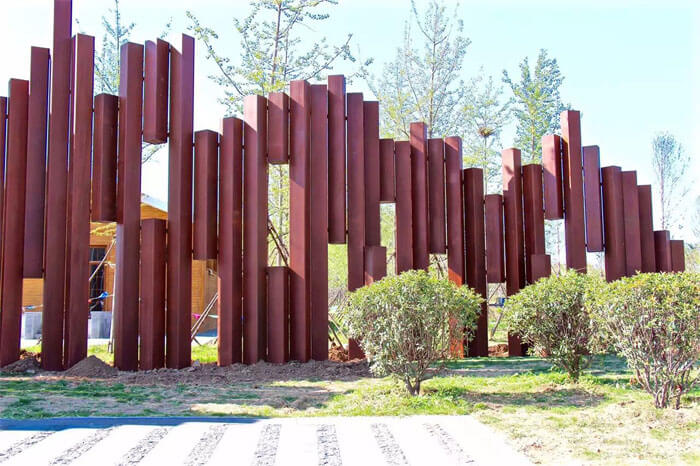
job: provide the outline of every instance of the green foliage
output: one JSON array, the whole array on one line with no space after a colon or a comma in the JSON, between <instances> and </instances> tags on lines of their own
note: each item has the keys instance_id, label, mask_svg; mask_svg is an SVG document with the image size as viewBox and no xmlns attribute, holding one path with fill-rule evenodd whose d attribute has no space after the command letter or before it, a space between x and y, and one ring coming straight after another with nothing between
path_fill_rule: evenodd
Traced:
<instances>
[{"instance_id":1,"label":"green foliage","mask_svg":"<svg viewBox=\"0 0 700 466\"><path fill-rule=\"evenodd\" d=\"M698 383L700 376L695 368L700 358L700 274L687 272L673 274L661 273L647 273L624 278L608 285L595 302L594 307L597 319L608 334L611 343L620 355L625 357L631 369L635 372L637 380L653 397L656 408L666 408L674 398L676 410L680 405L680 397Z\"/></svg>"},{"instance_id":2,"label":"green foliage","mask_svg":"<svg viewBox=\"0 0 700 466\"><path fill-rule=\"evenodd\" d=\"M426 380L429 367L438 361L450 358L450 343L453 338L460 341L473 330L483 299L468 287L459 287L448 281L432 277L423 270L406 272L385 278L350 294L346 303L347 321L350 336L359 339L362 347L369 359L373 361L372 370L378 374L391 374L403 381L411 395L419 394L421 381Z\"/></svg>"},{"instance_id":3,"label":"green foliage","mask_svg":"<svg viewBox=\"0 0 700 466\"><path fill-rule=\"evenodd\" d=\"M574 381L578 381L581 372L587 367L589 362L586 356L595 351L599 340L596 322L589 313L587 302L604 284L601 278L596 275L581 274L572 269L563 274L546 277L525 288L507 300L504 308L506 325L510 332L517 334L533 345L533 350L547 355L555 365L567 372Z\"/></svg>"}]
</instances>

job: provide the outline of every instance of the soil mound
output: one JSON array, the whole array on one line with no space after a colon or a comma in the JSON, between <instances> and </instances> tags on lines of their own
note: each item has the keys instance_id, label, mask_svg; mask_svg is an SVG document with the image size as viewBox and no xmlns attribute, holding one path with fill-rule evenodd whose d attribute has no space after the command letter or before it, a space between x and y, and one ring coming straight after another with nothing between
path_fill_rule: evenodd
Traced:
<instances>
[{"instance_id":1,"label":"soil mound","mask_svg":"<svg viewBox=\"0 0 700 466\"><path fill-rule=\"evenodd\" d=\"M77 377L102 378L116 377L119 374L117 369L107 364L95 356L91 355L76 364L64 372L65 376Z\"/></svg>"},{"instance_id":2,"label":"soil mound","mask_svg":"<svg viewBox=\"0 0 700 466\"><path fill-rule=\"evenodd\" d=\"M348 351L343 347L333 344L332 344L329 350L329 360L339 362L344 362L348 361Z\"/></svg>"},{"instance_id":3,"label":"soil mound","mask_svg":"<svg viewBox=\"0 0 700 466\"><path fill-rule=\"evenodd\" d=\"M37 372L40 368L40 364L36 357L32 356L22 358L0 369L1 372L12 373L32 373Z\"/></svg>"},{"instance_id":4,"label":"soil mound","mask_svg":"<svg viewBox=\"0 0 700 466\"><path fill-rule=\"evenodd\" d=\"M502 357L508 356L508 345L506 344L499 344L495 345L489 346L488 350L489 356Z\"/></svg>"}]
</instances>

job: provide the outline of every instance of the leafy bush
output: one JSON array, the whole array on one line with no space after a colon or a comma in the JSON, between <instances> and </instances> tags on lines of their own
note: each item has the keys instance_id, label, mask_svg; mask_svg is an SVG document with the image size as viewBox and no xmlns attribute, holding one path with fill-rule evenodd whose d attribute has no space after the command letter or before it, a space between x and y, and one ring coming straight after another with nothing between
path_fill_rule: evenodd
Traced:
<instances>
[{"instance_id":1,"label":"leafy bush","mask_svg":"<svg viewBox=\"0 0 700 466\"><path fill-rule=\"evenodd\" d=\"M424 271L408 271L395 276L390 276L350 294L346 302L346 317L350 336L359 339L363 350L372 363L371 370L378 375L393 374L404 382L409 393L414 396L419 393L421 381L426 380L429 367L439 361L450 358L450 338L461 340L474 329L483 299L470 288L457 286L448 281L431 277Z\"/></svg>"},{"instance_id":2,"label":"leafy bush","mask_svg":"<svg viewBox=\"0 0 700 466\"><path fill-rule=\"evenodd\" d=\"M604 286L602 279L596 275L581 274L572 269L561 275L554 275L540 280L507 299L504 309L506 325L510 332L518 335L531 344L531 351L546 354L556 366L566 371L576 383L581 373L590 364L587 356L596 350L598 341L596 325L586 306L587 296Z\"/></svg>"},{"instance_id":3,"label":"leafy bush","mask_svg":"<svg viewBox=\"0 0 700 466\"><path fill-rule=\"evenodd\" d=\"M626 359L631 369L635 371L637 380L652 395L656 408L666 408L675 398L675 409L679 409L681 396L695 385L700 377L694 369L700 357L700 274L685 272L676 274L658 273L639 274L610 283L604 293L600 294L595 306L597 317L617 352Z\"/></svg>"}]
</instances>

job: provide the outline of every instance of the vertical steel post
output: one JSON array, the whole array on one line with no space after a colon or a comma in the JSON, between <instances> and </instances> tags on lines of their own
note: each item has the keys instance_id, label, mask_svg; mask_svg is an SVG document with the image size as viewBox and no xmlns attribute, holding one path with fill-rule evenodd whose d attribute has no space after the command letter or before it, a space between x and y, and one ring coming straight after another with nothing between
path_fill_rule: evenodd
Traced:
<instances>
[{"instance_id":1,"label":"vertical steel post","mask_svg":"<svg viewBox=\"0 0 700 466\"><path fill-rule=\"evenodd\" d=\"M685 259L684 240L670 240L671 266L672 272L681 272L685 271Z\"/></svg>"},{"instance_id":2,"label":"vertical steel post","mask_svg":"<svg viewBox=\"0 0 700 466\"><path fill-rule=\"evenodd\" d=\"M486 271L484 217L484 195L483 172L480 168L470 168L463 171L464 187L464 204L466 231L466 276L467 284L482 296L486 300L488 296L487 290ZM468 356L488 356L488 327L487 304L485 300L481 307L481 311L477 321L476 333L468 345Z\"/></svg>"},{"instance_id":3,"label":"vertical steel post","mask_svg":"<svg viewBox=\"0 0 700 466\"><path fill-rule=\"evenodd\" d=\"M364 102L363 107L364 156L365 214L365 246L378 246L381 242L380 215L380 161L379 138L379 102Z\"/></svg>"},{"instance_id":4,"label":"vertical steel post","mask_svg":"<svg viewBox=\"0 0 700 466\"><path fill-rule=\"evenodd\" d=\"M0 97L0 259L1 261L2 241L2 236L1 234L4 222L3 223L4 202L5 168L5 155L6 139L7 117L7 97Z\"/></svg>"},{"instance_id":5,"label":"vertical steel post","mask_svg":"<svg viewBox=\"0 0 700 466\"><path fill-rule=\"evenodd\" d=\"M447 246L448 278L458 286L462 286L466 281L465 272L464 220L462 172L462 142L460 137L447 137L444 142L445 162L445 171L447 222Z\"/></svg>"},{"instance_id":6,"label":"vertical steel post","mask_svg":"<svg viewBox=\"0 0 700 466\"><path fill-rule=\"evenodd\" d=\"M289 96L281 91L274 93L270 93L268 100L268 162L271 164L285 164L289 162Z\"/></svg>"},{"instance_id":7,"label":"vertical steel post","mask_svg":"<svg viewBox=\"0 0 700 466\"><path fill-rule=\"evenodd\" d=\"M603 214L605 238L605 279L610 282L625 276L626 271L625 262L625 235L623 219L624 212L622 184L622 177L620 167L614 166L602 167L601 174L602 178Z\"/></svg>"},{"instance_id":8,"label":"vertical steel post","mask_svg":"<svg viewBox=\"0 0 700 466\"><path fill-rule=\"evenodd\" d=\"M166 264L166 221L162 219L143 219L141 230L140 298L139 319L139 332L140 336L139 369L144 370L150 370L164 367L165 360L165 286Z\"/></svg>"},{"instance_id":9,"label":"vertical steel post","mask_svg":"<svg viewBox=\"0 0 700 466\"><path fill-rule=\"evenodd\" d=\"M425 123L410 123L411 162L412 206L413 225L413 269L429 269L429 241L428 208L427 149L427 129Z\"/></svg>"},{"instance_id":10,"label":"vertical steel post","mask_svg":"<svg viewBox=\"0 0 700 466\"><path fill-rule=\"evenodd\" d=\"M600 161L598 146L586 146L582 148L583 154L584 191L585 203L586 237L587 252L603 252L603 239L602 216Z\"/></svg>"},{"instance_id":11,"label":"vertical steel post","mask_svg":"<svg viewBox=\"0 0 700 466\"><path fill-rule=\"evenodd\" d=\"M380 139L379 143L380 145L380 202L385 203L394 203L396 198L395 191L395 160L394 139Z\"/></svg>"},{"instance_id":12,"label":"vertical steel post","mask_svg":"<svg viewBox=\"0 0 700 466\"><path fill-rule=\"evenodd\" d=\"M267 267L267 291L268 313L267 331L268 345L268 362L280 364L289 361L289 270L286 266Z\"/></svg>"},{"instance_id":13,"label":"vertical steel post","mask_svg":"<svg viewBox=\"0 0 700 466\"><path fill-rule=\"evenodd\" d=\"M671 248L670 232L667 230L662 230L658 231L654 231L655 252L656 272L672 272L673 268Z\"/></svg>"},{"instance_id":14,"label":"vertical steel post","mask_svg":"<svg viewBox=\"0 0 700 466\"><path fill-rule=\"evenodd\" d=\"M550 276L551 272L551 260L549 254L535 254L528 257L528 274L531 283L536 283L539 279Z\"/></svg>"},{"instance_id":15,"label":"vertical steel post","mask_svg":"<svg viewBox=\"0 0 700 466\"><path fill-rule=\"evenodd\" d=\"M653 218L652 207L652 194L651 185L639 185L637 188L638 193L639 213L640 235L642 273L647 273L656 272L656 267L654 245Z\"/></svg>"},{"instance_id":16,"label":"vertical steel post","mask_svg":"<svg viewBox=\"0 0 700 466\"><path fill-rule=\"evenodd\" d=\"M116 193L117 171L118 97L106 94L100 94L94 97L94 125L91 210L92 221L99 222L111 222L116 220Z\"/></svg>"},{"instance_id":17,"label":"vertical steel post","mask_svg":"<svg viewBox=\"0 0 700 466\"><path fill-rule=\"evenodd\" d=\"M144 96L143 111L143 140L148 143L155 144L166 143L168 134L168 102L170 43L159 39L155 42L147 41L145 45Z\"/></svg>"},{"instance_id":18,"label":"vertical steel post","mask_svg":"<svg viewBox=\"0 0 700 466\"><path fill-rule=\"evenodd\" d=\"M586 257L585 230L582 161L580 119L580 112L572 110L568 110L561 113L560 118L562 137L563 168L565 220L566 256L567 268L576 270L582 273L586 273Z\"/></svg>"},{"instance_id":19,"label":"vertical steel post","mask_svg":"<svg viewBox=\"0 0 700 466\"><path fill-rule=\"evenodd\" d=\"M329 197L328 204L328 222L329 242L333 244L344 244L346 240L346 96L345 77L341 75L330 75L328 79L328 141L329 145L328 174Z\"/></svg>"},{"instance_id":20,"label":"vertical steel post","mask_svg":"<svg viewBox=\"0 0 700 466\"><path fill-rule=\"evenodd\" d=\"M625 267L627 276L632 276L642 269L641 245L640 236L639 199L637 189L637 182L636 171L621 171L623 207L623 219L625 235Z\"/></svg>"},{"instance_id":21,"label":"vertical steel post","mask_svg":"<svg viewBox=\"0 0 700 466\"><path fill-rule=\"evenodd\" d=\"M504 226L503 215L503 196L499 194L489 194L485 196L485 225L486 231L485 238L487 263L487 283L501 283L505 281L504 252L504 235L503 230Z\"/></svg>"},{"instance_id":22,"label":"vertical steel post","mask_svg":"<svg viewBox=\"0 0 700 466\"><path fill-rule=\"evenodd\" d=\"M217 192L219 141L219 134L209 129L195 132L195 136L194 209L193 259L199 260L216 259L217 255Z\"/></svg>"},{"instance_id":23,"label":"vertical steel post","mask_svg":"<svg viewBox=\"0 0 700 466\"><path fill-rule=\"evenodd\" d=\"M542 166L538 164L527 164L522 167L524 209L524 234L526 262L526 279L528 283L533 283L533 277L530 272L532 269L529 264L531 256L541 254L545 254L545 242L544 219L542 184Z\"/></svg>"},{"instance_id":24,"label":"vertical steel post","mask_svg":"<svg viewBox=\"0 0 700 466\"><path fill-rule=\"evenodd\" d=\"M563 190L562 171L562 157L561 138L557 135L547 135L542 138L542 154L543 176L545 219L551 220L558 219L562 219L564 215L562 188Z\"/></svg>"},{"instance_id":25,"label":"vertical steel post","mask_svg":"<svg viewBox=\"0 0 700 466\"><path fill-rule=\"evenodd\" d=\"M395 228L396 262L396 274L413 269L413 247L412 224L413 220L412 213L413 208L411 174L411 149L409 141L395 141L395 183L396 187ZM461 197L459 209L462 213ZM461 171L460 173L460 186L461 184Z\"/></svg>"},{"instance_id":26,"label":"vertical steel post","mask_svg":"<svg viewBox=\"0 0 700 466\"><path fill-rule=\"evenodd\" d=\"M363 97L361 93L347 93L347 152L348 216L348 290L352 291L363 286L364 282L364 264L363 255L365 243L365 226L366 218L365 213L366 205L364 135L364 120Z\"/></svg>"},{"instance_id":27,"label":"vertical steel post","mask_svg":"<svg viewBox=\"0 0 700 466\"><path fill-rule=\"evenodd\" d=\"M445 199L445 162L444 143L442 139L431 138L428 142L428 186L429 194L428 198L429 214L429 249L430 253L444 254L446 250Z\"/></svg>"},{"instance_id":28,"label":"vertical steel post","mask_svg":"<svg viewBox=\"0 0 700 466\"><path fill-rule=\"evenodd\" d=\"M365 284L370 285L375 282L380 280L385 277L387 272L386 259L386 253L387 255L386 247L380 246L366 246L364 254L365 258Z\"/></svg>"}]
</instances>

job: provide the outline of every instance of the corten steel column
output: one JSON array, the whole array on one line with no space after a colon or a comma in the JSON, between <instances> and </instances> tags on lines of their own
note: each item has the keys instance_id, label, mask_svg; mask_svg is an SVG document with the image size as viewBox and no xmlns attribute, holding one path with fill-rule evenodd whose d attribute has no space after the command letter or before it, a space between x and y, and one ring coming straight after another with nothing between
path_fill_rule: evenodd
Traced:
<instances>
[{"instance_id":1,"label":"corten steel column","mask_svg":"<svg viewBox=\"0 0 700 466\"><path fill-rule=\"evenodd\" d=\"M379 143L380 145L380 202L385 203L394 203L396 198L395 191L395 160L394 139L380 139Z\"/></svg>"},{"instance_id":2,"label":"corten steel column","mask_svg":"<svg viewBox=\"0 0 700 466\"><path fill-rule=\"evenodd\" d=\"M639 185L637 188L638 193L639 213L640 235L642 272L647 273L656 272L656 267L654 245L653 218L652 209L652 196L651 185Z\"/></svg>"},{"instance_id":3,"label":"corten steel column","mask_svg":"<svg viewBox=\"0 0 700 466\"><path fill-rule=\"evenodd\" d=\"M528 283L533 283L533 275L530 273L532 269L529 265L529 260L532 255L545 254L545 242L544 219L542 187L542 166L538 164L527 164L522 167L524 208L524 233L526 261L526 278Z\"/></svg>"},{"instance_id":4,"label":"corten steel column","mask_svg":"<svg viewBox=\"0 0 700 466\"><path fill-rule=\"evenodd\" d=\"M283 92L269 93L268 102L268 163L273 164L285 164L289 162L289 96Z\"/></svg>"},{"instance_id":5,"label":"corten steel column","mask_svg":"<svg viewBox=\"0 0 700 466\"><path fill-rule=\"evenodd\" d=\"M475 290L486 300L487 296L486 266L485 259L484 203L483 171L477 168L471 168L463 170L464 188L464 204L466 231L466 275L467 285ZM468 356L488 356L488 327L487 304L484 300L481 306L481 312L478 318L476 332L472 339L468 344Z\"/></svg>"},{"instance_id":6,"label":"corten steel column","mask_svg":"<svg viewBox=\"0 0 700 466\"><path fill-rule=\"evenodd\" d=\"M92 183L91 220L97 222L111 222L116 220L116 191L117 169L117 137L118 115L118 97L106 94L100 94L94 97L94 125Z\"/></svg>"},{"instance_id":7,"label":"corten steel column","mask_svg":"<svg viewBox=\"0 0 700 466\"><path fill-rule=\"evenodd\" d=\"M658 231L654 231L655 251L656 272L672 272L673 270L671 247L670 232L667 230L660 230Z\"/></svg>"},{"instance_id":8,"label":"corten steel column","mask_svg":"<svg viewBox=\"0 0 700 466\"><path fill-rule=\"evenodd\" d=\"M328 199L328 94L326 85L311 85L310 176L310 247L311 329L311 358L320 361L328 359Z\"/></svg>"},{"instance_id":9,"label":"corten steel column","mask_svg":"<svg viewBox=\"0 0 700 466\"><path fill-rule=\"evenodd\" d=\"M672 272L681 272L685 271L685 261L684 240L670 240L671 262L671 266Z\"/></svg>"},{"instance_id":10,"label":"corten steel column","mask_svg":"<svg viewBox=\"0 0 700 466\"><path fill-rule=\"evenodd\" d=\"M395 183L396 187L395 228L396 268L396 274L413 269L413 260L412 211L413 207L412 198L411 169L411 149L409 141L395 141ZM459 210L462 212L461 196ZM461 171L460 173L460 186L461 184Z\"/></svg>"},{"instance_id":11,"label":"corten steel column","mask_svg":"<svg viewBox=\"0 0 700 466\"><path fill-rule=\"evenodd\" d=\"M328 223L329 243L336 244L344 244L346 240L346 114L346 98L345 77L341 75L330 75L328 79L328 141L329 147L328 170L328 183L329 187L328 200Z\"/></svg>"},{"instance_id":12,"label":"corten steel column","mask_svg":"<svg viewBox=\"0 0 700 466\"><path fill-rule=\"evenodd\" d=\"M242 166L243 160L242 145L243 123L239 118L224 118L220 143L219 212L218 286L219 298L217 303L218 307L218 365L224 366L242 362L242 329L241 325L242 307Z\"/></svg>"},{"instance_id":13,"label":"corten steel column","mask_svg":"<svg viewBox=\"0 0 700 466\"><path fill-rule=\"evenodd\" d=\"M159 39L155 42L146 40L145 47L145 64L144 75L143 140L148 143L155 144L161 144L167 142L168 128L168 102L170 43Z\"/></svg>"},{"instance_id":14,"label":"corten steel column","mask_svg":"<svg viewBox=\"0 0 700 466\"><path fill-rule=\"evenodd\" d=\"M588 252L603 252L603 246L601 187L599 146L586 146L582 148L583 154L584 191L585 203L586 235L586 244Z\"/></svg>"},{"instance_id":15,"label":"corten steel column","mask_svg":"<svg viewBox=\"0 0 700 466\"><path fill-rule=\"evenodd\" d=\"M219 141L219 134L209 130L195 132L194 209L194 223L193 258L198 260L217 259L217 188Z\"/></svg>"},{"instance_id":16,"label":"corten steel column","mask_svg":"<svg viewBox=\"0 0 700 466\"><path fill-rule=\"evenodd\" d=\"M4 213L2 237L3 241L2 245L3 249L1 268L2 277L0 301L0 368L19 359L22 307L23 279L23 258L25 211L28 115L29 82L24 80L11 79L9 83L9 100L7 132L6 174L4 192Z\"/></svg>"},{"instance_id":17,"label":"corten steel column","mask_svg":"<svg viewBox=\"0 0 700 466\"><path fill-rule=\"evenodd\" d=\"M67 268L69 274L65 323L64 360L64 367L69 368L87 356L89 304L90 252L90 212L92 135L94 46L94 37L78 34L75 39L72 97L72 124L70 140L71 147L69 165L69 208L68 261Z\"/></svg>"},{"instance_id":18,"label":"corten steel column","mask_svg":"<svg viewBox=\"0 0 700 466\"><path fill-rule=\"evenodd\" d=\"M117 209L116 246L116 272L114 321L115 335L115 366L121 370L136 370L138 366L138 326L139 280L140 220L141 185L142 102L143 90L143 45L127 43L121 47L120 71L119 114Z\"/></svg>"},{"instance_id":19,"label":"corten steel column","mask_svg":"<svg viewBox=\"0 0 700 466\"><path fill-rule=\"evenodd\" d=\"M244 235L243 264L243 363L252 364L266 358L266 291L267 243L268 168L266 155L267 141L266 127L267 121L266 109L268 104L263 96L246 96L244 102L244 183L243 187L244 211L243 231Z\"/></svg>"},{"instance_id":20,"label":"corten steel column","mask_svg":"<svg viewBox=\"0 0 700 466\"><path fill-rule=\"evenodd\" d=\"M309 161L310 151L309 146L311 95L311 88L307 81L292 81L290 85L290 142L291 146L290 173L290 326L290 359L305 362L310 359L310 331L309 240L309 225L310 191L309 180L310 168Z\"/></svg>"},{"instance_id":21,"label":"corten steel column","mask_svg":"<svg viewBox=\"0 0 700 466\"><path fill-rule=\"evenodd\" d=\"M267 332L268 346L268 362L280 364L289 361L289 271L288 267L283 266L267 268L267 290L268 312Z\"/></svg>"},{"instance_id":22,"label":"corten steel column","mask_svg":"<svg viewBox=\"0 0 700 466\"><path fill-rule=\"evenodd\" d=\"M3 214L4 195L5 165L6 130L7 124L7 97L0 97L0 259L1 261L2 242Z\"/></svg>"},{"instance_id":23,"label":"corten steel column","mask_svg":"<svg viewBox=\"0 0 700 466\"><path fill-rule=\"evenodd\" d=\"M540 279L551 275L551 262L549 254L535 254L528 257L528 274L530 277L530 283L534 283Z\"/></svg>"},{"instance_id":24,"label":"corten steel column","mask_svg":"<svg viewBox=\"0 0 700 466\"><path fill-rule=\"evenodd\" d=\"M366 246L364 254L365 258L365 284L370 285L375 282L380 280L386 276L387 270L386 260L387 254L386 247L380 246Z\"/></svg>"},{"instance_id":25,"label":"corten steel column","mask_svg":"<svg viewBox=\"0 0 700 466\"><path fill-rule=\"evenodd\" d=\"M69 118L70 108L71 40L72 0L54 0L54 20L49 130L49 143L47 165L45 236L45 272L43 296L44 303L42 329L42 367L46 370L61 370L63 366L63 344L65 285L66 250L67 179Z\"/></svg>"},{"instance_id":26,"label":"corten steel column","mask_svg":"<svg viewBox=\"0 0 700 466\"><path fill-rule=\"evenodd\" d=\"M191 326L192 236L193 117L194 71L194 38L182 34L182 50L178 51L171 46L170 62L169 152L168 215L168 229L166 293L167 310L166 319L166 366L170 368L181 368L189 366L191 361L191 347L190 334Z\"/></svg>"},{"instance_id":27,"label":"corten steel column","mask_svg":"<svg viewBox=\"0 0 700 466\"><path fill-rule=\"evenodd\" d=\"M444 143L442 139L437 139L433 138L428 141L428 184L429 194L428 198L429 212L429 251L432 253L444 254L446 250L445 199L445 164Z\"/></svg>"},{"instance_id":28,"label":"corten steel column","mask_svg":"<svg viewBox=\"0 0 700 466\"><path fill-rule=\"evenodd\" d=\"M603 212L605 239L605 279L610 282L625 276L626 271L625 260L625 237L623 217L624 212L621 168L616 166L602 167L601 174L602 178Z\"/></svg>"},{"instance_id":29,"label":"corten steel column","mask_svg":"<svg viewBox=\"0 0 700 466\"><path fill-rule=\"evenodd\" d=\"M561 137L557 135L547 135L542 138L542 163L543 167L544 211L545 219L551 220L562 219L564 215L562 188L563 190L562 171Z\"/></svg>"},{"instance_id":30,"label":"corten steel column","mask_svg":"<svg viewBox=\"0 0 700 466\"><path fill-rule=\"evenodd\" d=\"M140 298L139 321L140 347L140 354L139 369L144 370L150 370L164 367L165 361L165 286L166 264L166 219L143 219L141 229Z\"/></svg>"},{"instance_id":31,"label":"corten steel column","mask_svg":"<svg viewBox=\"0 0 700 466\"><path fill-rule=\"evenodd\" d=\"M504 251L503 216L503 196L499 194L489 194L485 196L485 234L486 256L487 283L501 283L505 281Z\"/></svg>"},{"instance_id":32,"label":"corten steel column","mask_svg":"<svg viewBox=\"0 0 700 466\"><path fill-rule=\"evenodd\" d=\"M28 113L27 170L27 186L30 188L27 192L25 222L24 259L23 273L25 278L43 278L44 212L47 142L48 104L48 96L50 65L50 51L46 48L31 47L30 87Z\"/></svg>"},{"instance_id":33,"label":"corten steel column","mask_svg":"<svg viewBox=\"0 0 700 466\"><path fill-rule=\"evenodd\" d=\"M410 123L411 164L412 204L413 228L413 269L429 269L429 252L428 199L427 158L427 129L425 123Z\"/></svg>"},{"instance_id":34,"label":"corten steel column","mask_svg":"<svg viewBox=\"0 0 700 466\"><path fill-rule=\"evenodd\" d=\"M637 182L636 171L621 171L623 203L623 218L625 234L625 253L626 275L633 276L637 271L641 271L642 267L640 231L639 206L639 199L637 189Z\"/></svg>"},{"instance_id":35,"label":"corten steel column","mask_svg":"<svg viewBox=\"0 0 700 466\"><path fill-rule=\"evenodd\" d=\"M521 154L519 149L512 148L502 151L502 165L504 213L505 247L506 281L506 291L508 296L515 294L525 285L525 272L523 226L522 193L521 160ZM509 356L522 356L526 354L526 347L516 335L508 335Z\"/></svg>"},{"instance_id":36,"label":"corten steel column","mask_svg":"<svg viewBox=\"0 0 700 466\"><path fill-rule=\"evenodd\" d=\"M364 155L365 210L365 245L372 246L378 246L381 242L380 215L380 178L379 125L379 103L374 102L364 102L363 107Z\"/></svg>"},{"instance_id":37,"label":"corten steel column","mask_svg":"<svg viewBox=\"0 0 700 466\"><path fill-rule=\"evenodd\" d=\"M572 110L568 110L561 113L560 119L562 134L563 172L565 217L566 260L567 268L576 270L582 273L586 273L586 251L582 163L580 116L580 112Z\"/></svg>"},{"instance_id":38,"label":"corten steel column","mask_svg":"<svg viewBox=\"0 0 700 466\"><path fill-rule=\"evenodd\" d=\"M447 137L444 142L446 179L447 237L448 278L458 286L462 286L466 281L465 276L464 217L463 202L462 167L462 143L460 137Z\"/></svg>"}]
</instances>

